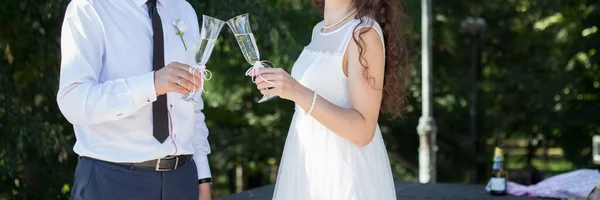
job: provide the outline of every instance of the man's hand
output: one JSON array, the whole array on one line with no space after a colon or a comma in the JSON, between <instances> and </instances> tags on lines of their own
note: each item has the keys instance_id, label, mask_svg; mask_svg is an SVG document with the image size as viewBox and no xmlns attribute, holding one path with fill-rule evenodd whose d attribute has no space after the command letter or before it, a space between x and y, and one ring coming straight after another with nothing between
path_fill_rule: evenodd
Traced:
<instances>
[{"instance_id":1,"label":"man's hand","mask_svg":"<svg viewBox=\"0 0 600 200\"><path fill-rule=\"evenodd\" d=\"M200 73L195 76L189 73L189 65L184 64L176 62L172 62L163 68L155 72L154 76L154 80L155 88L157 96L171 92L177 92L186 95L191 91L196 90L201 87L200 84Z\"/></svg>"},{"instance_id":2,"label":"man's hand","mask_svg":"<svg viewBox=\"0 0 600 200\"><path fill-rule=\"evenodd\" d=\"M199 185L199 200L211 200L211 192L210 183L204 183Z\"/></svg>"}]
</instances>

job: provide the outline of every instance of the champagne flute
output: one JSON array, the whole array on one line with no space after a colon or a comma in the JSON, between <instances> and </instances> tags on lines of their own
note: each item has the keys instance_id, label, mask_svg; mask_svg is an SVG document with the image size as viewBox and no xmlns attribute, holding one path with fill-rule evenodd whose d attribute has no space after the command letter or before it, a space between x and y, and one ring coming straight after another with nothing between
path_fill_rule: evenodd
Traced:
<instances>
[{"instance_id":1,"label":"champagne flute","mask_svg":"<svg viewBox=\"0 0 600 200\"><path fill-rule=\"evenodd\" d=\"M210 16L202 15L202 24L200 33L199 44L198 44L195 56L195 62L198 66L190 66L189 72L193 74L196 73L201 73L202 75L200 81L202 88L200 92L194 91L190 91L189 95L184 95L183 99L189 102L199 103L200 96L203 91L204 83L205 80L210 80L212 74L207 70L205 65L209 58L212 53L217 38L222 28L225 24L225 22Z\"/></svg>"},{"instance_id":2,"label":"champagne flute","mask_svg":"<svg viewBox=\"0 0 600 200\"><path fill-rule=\"evenodd\" d=\"M248 75L254 72L255 76L253 76L253 82L255 82L255 77L263 79L258 73L261 68L269 67L273 67L272 63L268 61L260 61L260 54L256 44L256 42L250 27L249 18L249 14L246 13L232 18L226 22L231 29L234 34L242 53L247 61L251 66L245 74ZM277 97L276 95L264 95L257 103L261 103ZM264 80L267 82L272 84L272 82Z\"/></svg>"}]
</instances>

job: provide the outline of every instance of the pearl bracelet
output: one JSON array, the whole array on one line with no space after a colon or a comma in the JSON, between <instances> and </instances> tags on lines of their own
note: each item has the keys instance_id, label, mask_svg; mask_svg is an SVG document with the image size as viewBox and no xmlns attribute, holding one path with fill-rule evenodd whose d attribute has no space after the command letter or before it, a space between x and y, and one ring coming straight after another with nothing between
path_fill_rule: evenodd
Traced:
<instances>
[{"instance_id":1,"label":"pearl bracelet","mask_svg":"<svg viewBox=\"0 0 600 200\"><path fill-rule=\"evenodd\" d=\"M306 113L306 115L310 115L312 112L316 103L317 95L317 94L316 90L313 90L313 96L311 105L309 109Z\"/></svg>"}]
</instances>

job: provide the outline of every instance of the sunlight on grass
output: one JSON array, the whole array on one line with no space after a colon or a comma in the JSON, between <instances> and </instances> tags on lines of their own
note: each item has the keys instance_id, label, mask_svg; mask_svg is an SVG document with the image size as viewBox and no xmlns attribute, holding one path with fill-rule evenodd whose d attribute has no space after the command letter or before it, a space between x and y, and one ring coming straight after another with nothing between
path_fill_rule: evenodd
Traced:
<instances>
[{"instance_id":1,"label":"sunlight on grass","mask_svg":"<svg viewBox=\"0 0 600 200\"><path fill-rule=\"evenodd\" d=\"M545 164L542 156L536 156L532 161L533 166L534 166L540 171L550 173L552 174L575 170L577 168L571 162L562 157L550 157L547 164ZM523 168L526 163L526 156L511 156L510 159L507 159L507 168L510 170L518 170Z\"/></svg>"}]
</instances>

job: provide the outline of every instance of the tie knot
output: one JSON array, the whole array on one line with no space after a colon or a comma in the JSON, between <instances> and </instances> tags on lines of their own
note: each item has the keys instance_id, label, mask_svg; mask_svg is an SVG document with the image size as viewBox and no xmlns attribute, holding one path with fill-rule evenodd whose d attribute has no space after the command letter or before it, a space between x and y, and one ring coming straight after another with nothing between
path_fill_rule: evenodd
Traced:
<instances>
[{"instance_id":1,"label":"tie knot","mask_svg":"<svg viewBox=\"0 0 600 200\"><path fill-rule=\"evenodd\" d=\"M149 0L145 3L147 4L149 8L155 7L157 3L157 0Z\"/></svg>"}]
</instances>

